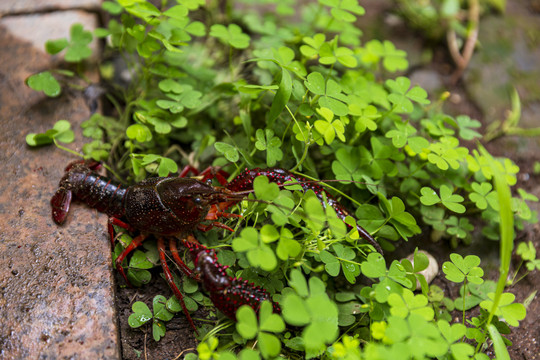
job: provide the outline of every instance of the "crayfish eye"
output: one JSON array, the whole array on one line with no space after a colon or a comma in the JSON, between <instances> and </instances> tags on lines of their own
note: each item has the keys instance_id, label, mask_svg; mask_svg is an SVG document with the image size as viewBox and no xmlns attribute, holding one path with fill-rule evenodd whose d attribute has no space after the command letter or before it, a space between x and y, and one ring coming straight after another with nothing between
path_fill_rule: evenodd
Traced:
<instances>
[{"instance_id":1,"label":"crayfish eye","mask_svg":"<svg viewBox=\"0 0 540 360\"><path fill-rule=\"evenodd\" d=\"M194 203L199 204L203 203L202 202L202 198L199 196L197 196L193 198Z\"/></svg>"}]
</instances>

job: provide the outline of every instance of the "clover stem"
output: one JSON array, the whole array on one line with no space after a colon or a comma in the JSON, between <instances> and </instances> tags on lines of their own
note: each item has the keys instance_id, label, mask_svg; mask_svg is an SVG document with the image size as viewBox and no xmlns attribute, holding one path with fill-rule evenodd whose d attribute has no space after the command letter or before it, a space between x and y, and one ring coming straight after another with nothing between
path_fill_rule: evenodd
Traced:
<instances>
[{"instance_id":1,"label":"clover stem","mask_svg":"<svg viewBox=\"0 0 540 360\"><path fill-rule=\"evenodd\" d=\"M297 126L299 128L303 138L305 146L304 149L303 153L301 158L297 163L291 170L291 172L294 172L305 160L307 156L309 147L310 146L310 142L306 137L306 136L300 127L300 126L295 116L287 105L285 107L291 116L293 120Z\"/></svg>"},{"instance_id":2,"label":"clover stem","mask_svg":"<svg viewBox=\"0 0 540 360\"><path fill-rule=\"evenodd\" d=\"M462 307L462 314L463 312L462 320L462 324L465 325L465 299L467 292L467 279L465 276L464 282L464 286L463 284L464 290L463 289Z\"/></svg>"},{"instance_id":3,"label":"clover stem","mask_svg":"<svg viewBox=\"0 0 540 360\"><path fill-rule=\"evenodd\" d=\"M55 138L53 138L53 141L56 146L57 147L62 150L66 151L79 157L83 157L84 156L75 151L61 145L57 142Z\"/></svg>"}]
</instances>

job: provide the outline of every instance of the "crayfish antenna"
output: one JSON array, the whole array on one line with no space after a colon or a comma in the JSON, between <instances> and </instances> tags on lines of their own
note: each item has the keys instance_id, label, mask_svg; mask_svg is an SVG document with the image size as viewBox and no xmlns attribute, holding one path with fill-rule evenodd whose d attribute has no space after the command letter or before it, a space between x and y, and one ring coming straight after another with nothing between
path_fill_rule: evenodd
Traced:
<instances>
[{"instance_id":1,"label":"crayfish antenna","mask_svg":"<svg viewBox=\"0 0 540 360\"><path fill-rule=\"evenodd\" d=\"M50 201L52 209L52 215L53 219L58 225L62 225L65 221L69 210L72 199L72 191L64 188L60 187L53 196Z\"/></svg>"}]
</instances>

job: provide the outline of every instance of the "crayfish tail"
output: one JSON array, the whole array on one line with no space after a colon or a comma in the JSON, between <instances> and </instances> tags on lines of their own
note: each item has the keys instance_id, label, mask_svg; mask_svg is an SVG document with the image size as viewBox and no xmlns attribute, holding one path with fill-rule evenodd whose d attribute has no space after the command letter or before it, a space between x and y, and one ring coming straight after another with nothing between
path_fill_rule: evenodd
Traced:
<instances>
[{"instance_id":1,"label":"crayfish tail","mask_svg":"<svg viewBox=\"0 0 540 360\"><path fill-rule=\"evenodd\" d=\"M64 188L60 187L56 192L51 199L52 215L53 219L58 225L62 225L65 221L69 210L72 199L72 191Z\"/></svg>"}]
</instances>

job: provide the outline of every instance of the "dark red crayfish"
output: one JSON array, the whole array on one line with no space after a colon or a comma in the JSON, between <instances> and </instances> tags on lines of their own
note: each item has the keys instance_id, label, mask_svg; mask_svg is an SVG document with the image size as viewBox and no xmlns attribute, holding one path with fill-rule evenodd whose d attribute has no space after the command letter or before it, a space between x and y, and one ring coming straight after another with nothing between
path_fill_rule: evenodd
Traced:
<instances>
[{"instance_id":1,"label":"dark red crayfish","mask_svg":"<svg viewBox=\"0 0 540 360\"><path fill-rule=\"evenodd\" d=\"M123 187L102 176L95 172L101 165L96 162L77 161L67 166L66 173L59 183L59 188L51 199L52 215L55 222L60 225L65 222L72 199L77 199L96 209L109 215L108 230L113 247L114 245L114 224L131 232L140 232L116 259L115 266L128 284L130 283L121 265L126 256L151 235L158 237L158 249L166 280L178 299L192 327L196 328L183 302L183 296L175 284L166 260L166 251L165 242L167 238L172 257L184 273L198 280L208 292L215 306L230 318L234 319L236 311L241 305L248 305L257 311L262 301L271 299L269 294L263 289L240 279L230 277L225 273L226 267L219 263L214 252L199 244L192 235L194 230L209 231L213 226L233 231L230 227L217 221L220 217L240 217L223 211L245 198L245 192L253 190L253 181L257 176L264 175L271 181L281 185L288 181L297 181L305 191L312 189L322 202L326 196L325 205L332 206L340 218L344 220L346 216L350 215L344 207L332 197L319 185L279 168L246 170L228 184L222 171L215 172L210 168L201 173L202 180L184 177L190 172L199 173L192 168L186 167L179 177L162 177L150 178L131 186ZM193 259L195 270L191 270L182 260L178 252L177 243L178 238L182 240L184 245L188 248ZM366 230L357 225L360 235L380 252L381 248ZM208 180L215 176L224 187L213 187ZM274 310L279 312L279 306L274 302Z\"/></svg>"}]
</instances>

